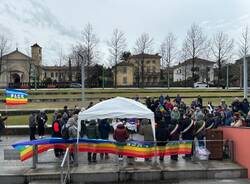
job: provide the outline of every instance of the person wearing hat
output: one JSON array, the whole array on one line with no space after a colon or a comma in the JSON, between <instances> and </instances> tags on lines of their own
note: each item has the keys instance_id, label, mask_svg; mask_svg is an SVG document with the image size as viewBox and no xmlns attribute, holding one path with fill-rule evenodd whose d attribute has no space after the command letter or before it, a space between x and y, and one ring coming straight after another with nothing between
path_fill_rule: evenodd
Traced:
<instances>
[{"instance_id":1,"label":"person wearing hat","mask_svg":"<svg viewBox=\"0 0 250 184\"><path fill-rule=\"evenodd\" d=\"M2 118L2 116L0 113L0 137L1 139L1 135L5 127L5 125L4 121L7 120L7 117ZM0 143L2 141L0 138Z\"/></svg>"}]
</instances>

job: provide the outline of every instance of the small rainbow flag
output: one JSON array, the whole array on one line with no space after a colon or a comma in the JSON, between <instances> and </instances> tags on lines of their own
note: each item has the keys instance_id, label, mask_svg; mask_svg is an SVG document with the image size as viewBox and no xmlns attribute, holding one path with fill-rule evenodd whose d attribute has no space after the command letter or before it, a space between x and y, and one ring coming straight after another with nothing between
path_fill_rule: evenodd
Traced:
<instances>
[{"instance_id":1,"label":"small rainbow flag","mask_svg":"<svg viewBox=\"0 0 250 184\"><path fill-rule=\"evenodd\" d=\"M165 110L165 109L162 104L161 106L160 104L159 108L160 112L164 112Z\"/></svg>"},{"instance_id":2,"label":"small rainbow flag","mask_svg":"<svg viewBox=\"0 0 250 184\"><path fill-rule=\"evenodd\" d=\"M7 89L6 88L5 97L6 95L5 104L8 105L19 105L26 104L28 103L28 99L27 98L28 94L24 92L19 90Z\"/></svg>"}]
</instances>

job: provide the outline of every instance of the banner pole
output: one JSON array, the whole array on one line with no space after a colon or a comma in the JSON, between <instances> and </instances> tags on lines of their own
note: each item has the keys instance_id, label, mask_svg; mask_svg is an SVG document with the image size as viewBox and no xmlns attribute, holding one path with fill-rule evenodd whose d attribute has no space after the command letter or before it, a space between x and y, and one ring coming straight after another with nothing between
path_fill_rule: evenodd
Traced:
<instances>
[{"instance_id":1,"label":"banner pole","mask_svg":"<svg viewBox=\"0 0 250 184\"><path fill-rule=\"evenodd\" d=\"M5 114L7 118L5 122L5 133L7 128L8 122L7 124L8 120L8 107L6 103L5 104ZM6 138L7 140L8 138L8 133L7 131Z\"/></svg>"}]
</instances>

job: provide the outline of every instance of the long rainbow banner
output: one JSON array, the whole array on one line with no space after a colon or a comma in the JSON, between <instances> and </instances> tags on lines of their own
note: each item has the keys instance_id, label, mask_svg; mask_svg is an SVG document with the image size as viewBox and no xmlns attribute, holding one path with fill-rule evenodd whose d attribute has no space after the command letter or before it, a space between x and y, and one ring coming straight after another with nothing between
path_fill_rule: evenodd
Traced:
<instances>
[{"instance_id":1,"label":"long rainbow banner","mask_svg":"<svg viewBox=\"0 0 250 184\"><path fill-rule=\"evenodd\" d=\"M78 150L81 152L109 153L113 154L129 156L136 157L145 158L149 158L155 156L165 155L184 154L190 154L192 149L192 141L172 141L166 144L166 146L156 146L153 142L135 141L129 141L125 143L121 143L109 140L91 139L79 139ZM12 145L15 149L20 151L20 160L23 161L28 159L32 157L34 153L33 148L34 145L37 145L38 153L46 152L47 150L56 148L65 149L69 146L71 151L73 151L73 147L72 145L76 143L78 139L71 139L67 140L60 138L45 138L47 139L34 140L32 141L20 142Z\"/></svg>"},{"instance_id":2,"label":"long rainbow banner","mask_svg":"<svg viewBox=\"0 0 250 184\"><path fill-rule=\"evenodd\" d=\"M18 90L10 89L6 89L5 96L6 96L5 103L7 105L18 105L27 104L28 102L28 98L27 100L28 94L22 91Z\"/></svg>"}]
</instances>

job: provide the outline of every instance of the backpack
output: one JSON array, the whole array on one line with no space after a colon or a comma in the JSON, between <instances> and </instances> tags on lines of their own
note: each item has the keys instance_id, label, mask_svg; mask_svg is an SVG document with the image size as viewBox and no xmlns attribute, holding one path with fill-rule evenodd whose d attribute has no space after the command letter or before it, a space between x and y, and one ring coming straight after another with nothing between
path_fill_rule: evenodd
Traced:
<instances>
[{"instance_id":1,"label":"backpack","mask_svg":"<svg viewBox=\"0 0 250 184\"><path fill-rule=\"evenodd\" d=\"M62 134L62 138L65 139L69 139L69 129L66 125L65 123L62 127L61 134Z\"/></svg>"}]
</instances>

